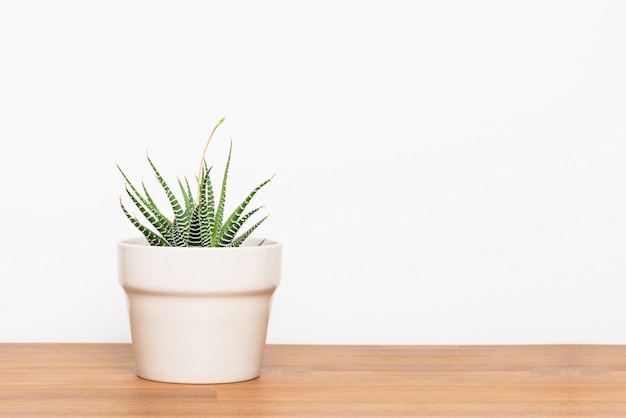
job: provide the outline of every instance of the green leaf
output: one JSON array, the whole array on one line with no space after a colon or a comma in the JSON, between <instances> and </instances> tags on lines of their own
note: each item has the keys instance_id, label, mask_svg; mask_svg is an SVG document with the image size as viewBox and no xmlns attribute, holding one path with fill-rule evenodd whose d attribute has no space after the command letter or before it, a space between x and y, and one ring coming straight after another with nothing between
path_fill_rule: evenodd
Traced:
<instances>
[{"instance_id":1,"label":"green leaf","mask_svg":"<svg viewBox=\"0 0 626 418\"><path fill-rule=\"evenodd\" d=\"M224 231L220 234L220 238L218 246L222 247L229 246L235 238L236 234L246 221L249 218L255 213L263 207L258 207L249 212L245 215L237 220L230 223L228 229Z\"/></svg>"},{"instance_id":2,"label":"green leaf","mask_svg":"<svg viewBox=\"0 0 626 418\"><path fill-rule=\"evenodd\" d=\"M160 217L156 215L153 215L154 210L150 207L145 207L139 199L133 195L130 190L126 189L127 194L144 217L158 232L163 238L167 242L172 246L173 238L171 232L171 225L169 221L165 222L162 222Z\"/></svg>"},{"instance_id":3,"label":"green leaf","mask_svg":"<svg viewBox=\"0 0 626 418\"><path fill-rule=\"evenodd\" d=\"M134 226L138 228L146 238L149 244L153 246L169 246L169 244L161 237L140 223L136 218L129 214L129 213L125 208L120 198L120 204L123 211L126 216Z\"/></svg>"},{"instance_id":4,"label":"green leaf","mask_svg":"<svg viewBox=\"0 0 626 418\"><path fill-rule=\"evenodd\" d=\"M182 234L184 242L188 242L190 231L190 223L192 214L195 208L195 203L192 196L187 179L185 177L185 181L187 184L187 190L183 185L179 179L178 183L183 196L184 207L182 215L178 217L178 226Z\"/></svg>"},{"instance_id":5,"label":"green leaf","mask_svg":"<svg viewBox=\"0 0 626 418\"><path fill-rule=\"evenodd\" d=\"M250 236L252 232L266 220L269 216L270 215L267 215L255 224L230 244L229 247L238 247Z\"/></svg>"},{"instance_id":6,"label":"green leaf","mask_svg":"<svg viewBox=\"0 0 626 418\"><path fill-rule=\"evenodd\" d=\"M131 189L129 192L128 187L126 190L135 205L152 225L156 228L166 241L171 241L171 235L169 231L171 228L171 223L158 209L147 192L144 185L144 190L147 194L144 198L130 181L119 165L117 165L118 169L122 175L126 183ZM148 211L152 211L153 217Z\"/></svg>"},{"instance_id":7,"label":"green leaf","mask_svg":"<svg viewBox=\"0 0 626 418\"><path fill-rule=\"evenodd\" d=\"M188 246L202 246L202 233L200 223L200 206L196 206L192 214L190 222L190 226L188 238Z\"/></svg>"},{"instance_id":8,"label":"green leaf","mask_svg":"<svg viewBox=\"0 0 626 418\"><path fill-rule=\"evenodd\" d=\"M171 226L171 222L166 216L161 213L156 204L153 200L146 187L144 183L142 181L142 187L144 191L146 201L149 202L149 206L151 209L160 220L162 222Z\"/></svg>"},{"instance_id":9,"label":"green leaf","mask_svg":"<svg viewBox=\"0 0 626 418\"><path fill-rule=\"evenodd\" d=\"M201 246L207 247L211 246L213 233L215 222L215 209L213 189L210 177L211 168L207 168L206 163L205 163L200 181L201 186L199 204L200 212Z\"/></svg>"},{"instance_id":10,"label":"green leaf","mask_svg":"<svg viewBox=\"0 0 626 418\"><path fill-rule=\"evenodd\" d=\"M178 219L174 218L172 225L172 231L174 238L174 242L175 246L181 247L185 247L188 246L186 241L183 236L183 234L180 228L179 229Z\"/></svg>"},{"instance_id":11,"label":"green leaf","mask_svg":"<svg viewBox=\"0 0 626 418\"><path fill-rule=\"evenodd\" d=\"M222 224L224 213L225 202L226 196L226 189L228 173L230 162L231 155L232 151L232 142L231 140L228 157L226 165L224 172L222 183L222 187L219 201L215 216L215 223L211 242L211 246L217 246L218 238L219 238L218 233L222 228Z\"/></svg>"},{"instance_id":12,"label":"green leaf","mask_svg":"<svg viewBox=\"0 0 626 418\"><path fill-rule=\"evenodd\" d=\"M180 202L149 157L147 159L161 187L165 193L174 214L172 221L161 212L142 181L141 186L143 194L132 184L118 164L117 166L126 183L126 193L148 223L145 225L127 211L120 198L121 208L127 218L146 238L150 245L163 246L229 246L236 247L241 245L245 240L267 217L263 218L238 237L236 236L243 226L261 207L252 210L244 214L247 206L255 194L273 178L268 179L255 188L231 214L224 223L227 185L232 151L232 140L231 142L221 184L221 191L217 203L210 175L211 170L204 159L208 146L217 128L224 121L223 117L215 126L204 148L197 180L198 190L197 202L192 195L192 190L186 176L183 183L179 178L178 183L182 196Z\"/></svg>"},{"instance_id":13,"label":"green leaf","mask_svg":"<svg viewBox=\"0 0 626 418\"><path fill-rule=\"evenodd\" d=\"M219 241L229 240L225 237L231 234L231 229L235 226L237 231L241 226L239 223L239 219L241 215L244 211L248 204L258 191L268 183L275 177L273 176L266 180L256 187L233 212L225 223L220 231L219 237ZM234 234L231 235L234 237Z\"/></svg>"},{"instance_id":14,"label":"green leaf","mask_svg":"<svg viewBox=\"0 0 626 418\"><path fill-rule=\"evenodd\" d=\"M155 206L151 199L147 199L143 197L128 178L119 165L117 165L118 170L119 170L123 177L126 183L130 187L133 192L140 200L145 206L150 207Z\"/></svg>"},{"instance_id":15,"label":"green leaf","mask_svg":"<svg viewBox=\"0 0 626 418\"><path fill-rule=\"evenodd\" d=\"M168 185L160 174L157 169L152 162L148 156L147 158L152 168L158 181L164 190L170 202L172 209L174 213L175 217L179 217L183 216L183 210L180 204Z\"/></svg>"}]
</instances>

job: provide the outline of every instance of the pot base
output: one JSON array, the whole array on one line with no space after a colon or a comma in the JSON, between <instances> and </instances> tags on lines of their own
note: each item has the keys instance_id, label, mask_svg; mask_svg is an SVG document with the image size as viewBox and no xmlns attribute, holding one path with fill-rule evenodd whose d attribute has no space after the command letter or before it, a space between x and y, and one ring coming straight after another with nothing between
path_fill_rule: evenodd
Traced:
<instances>
[{"instance_id":1,"label":"pot base","mask_svg":"<svg viewBox=\"0 0 626 418\"><path fill-rule=\"evenodd\" d=\"M170 297L129 293L131 330L137 375L145 379L171 383L204 384L229 383L254 379L259 376L269 317L271 295L239 296Z\"/></svg>"}]
</instances>

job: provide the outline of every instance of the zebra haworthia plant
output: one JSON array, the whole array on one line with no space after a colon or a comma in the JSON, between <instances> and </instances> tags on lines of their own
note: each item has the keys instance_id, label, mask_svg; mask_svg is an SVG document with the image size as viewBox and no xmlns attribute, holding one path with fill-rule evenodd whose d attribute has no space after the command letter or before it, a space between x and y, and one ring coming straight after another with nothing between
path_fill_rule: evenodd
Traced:
<instances>
[{"instance_id":1,"label":"zebra haworthia plant","mask_svg":"<svg viewBox=\"0 0 626 418\"><path fill-rule=\"evenodd\" d=\"M186 178L184 182L177 180L182 196L182 205L148 156L148 161L173 210L174 216L172 221L162 213L153 200L144 184L142 183L143 194L133 185L119 166L118 168L126 183L126 191L131 200L144 217L153 228L146 226L128 212L120 197L120 204L124 213L131 223L141 231L150 245L157 246L198 247L239 247L258 226L266 220L267 216L255 223L242 233L237 235L248 219L263 207L261 206L246 212L246 207L257 192L271 180L273 176L258 185L228 217L224 219L227 180L232 150L232 140L222 180L219 200L216 202L210 175L211 169L207 165L205 157L208 146L217 128L224 121L223 117L214 127L204 149L197 178L197 196L194 200L190 185Z\"/></svg>"}]
</instances>

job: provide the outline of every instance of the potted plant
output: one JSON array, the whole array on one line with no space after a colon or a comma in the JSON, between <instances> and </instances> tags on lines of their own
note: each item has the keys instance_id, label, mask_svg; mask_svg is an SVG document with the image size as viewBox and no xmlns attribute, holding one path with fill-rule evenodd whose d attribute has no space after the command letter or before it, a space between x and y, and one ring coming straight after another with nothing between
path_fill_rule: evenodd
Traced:
<instances>
[{"instance_id":1,"label":"potted plant","mask_svg":"<svg viewBox=\"0 0 626 418\"><path fill-rule=\"evenodd\" d=\"M244 228L262 207L247 210L248 205L257 192L273 178L263 181L229 215L225 216L226 187L232 149L232 140L221 183L221 190L217 198L205 156L211 139L223 118L214 127L204 148L196 181L195 196L187 179L178 182L181 198L176 196L148 156L148 161L171 206L172 216L168 217L158 207L144 184L137 189L118 165L126 184L127 195L141 214L131 215L120 198L121 210L142 235L117 243L119 279L127 297L133 350L137 375L145 379L175 383L225 383L252 379L259 376L273 293L280 282L282 246L279 242L252 237L252 233L266 220L267 216Z\"/></svg>"}]
</instances>

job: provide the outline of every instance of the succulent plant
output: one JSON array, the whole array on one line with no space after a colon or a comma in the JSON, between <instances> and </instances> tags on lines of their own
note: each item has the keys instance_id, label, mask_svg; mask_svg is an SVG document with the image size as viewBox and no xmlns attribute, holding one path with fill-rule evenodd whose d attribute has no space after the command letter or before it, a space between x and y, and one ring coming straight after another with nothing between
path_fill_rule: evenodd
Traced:
<instances>
[{"instance_id":1,"label":"succulent plant","mask_svg":"<svg viewBox=\"0 0 626 418\"><path fill-rule=\"evenodd\" d=\"M183 199L178 199L148 156L148 161L171 206L174 215L172 221L158 208L142 181L143 194L133 185L118 164L117 166L126 183L126 191L131 200L151 227L147 226L136 217L130 214L120 198L121 208L128 219L146 238L149 244L155 246L200 247L238 247L250 236L252 232L266 220L268 216L262 218L239 235L237 235L248 219L264 206L257 207L246 212L247 206L256 193L271 180L273 176L257 186L225 220L224 218L227 180L232 150L232 140L230 146L228 156L222 179L219 199L216 203L211 177L211 168L207 166L205 156L210 142L216 130L225 121L223 117L214 127L204 148L197 177L197 192L195 201L191 189L186 177L183 184L179 178L178 183Z\"/></svg>"}]
</instances>

